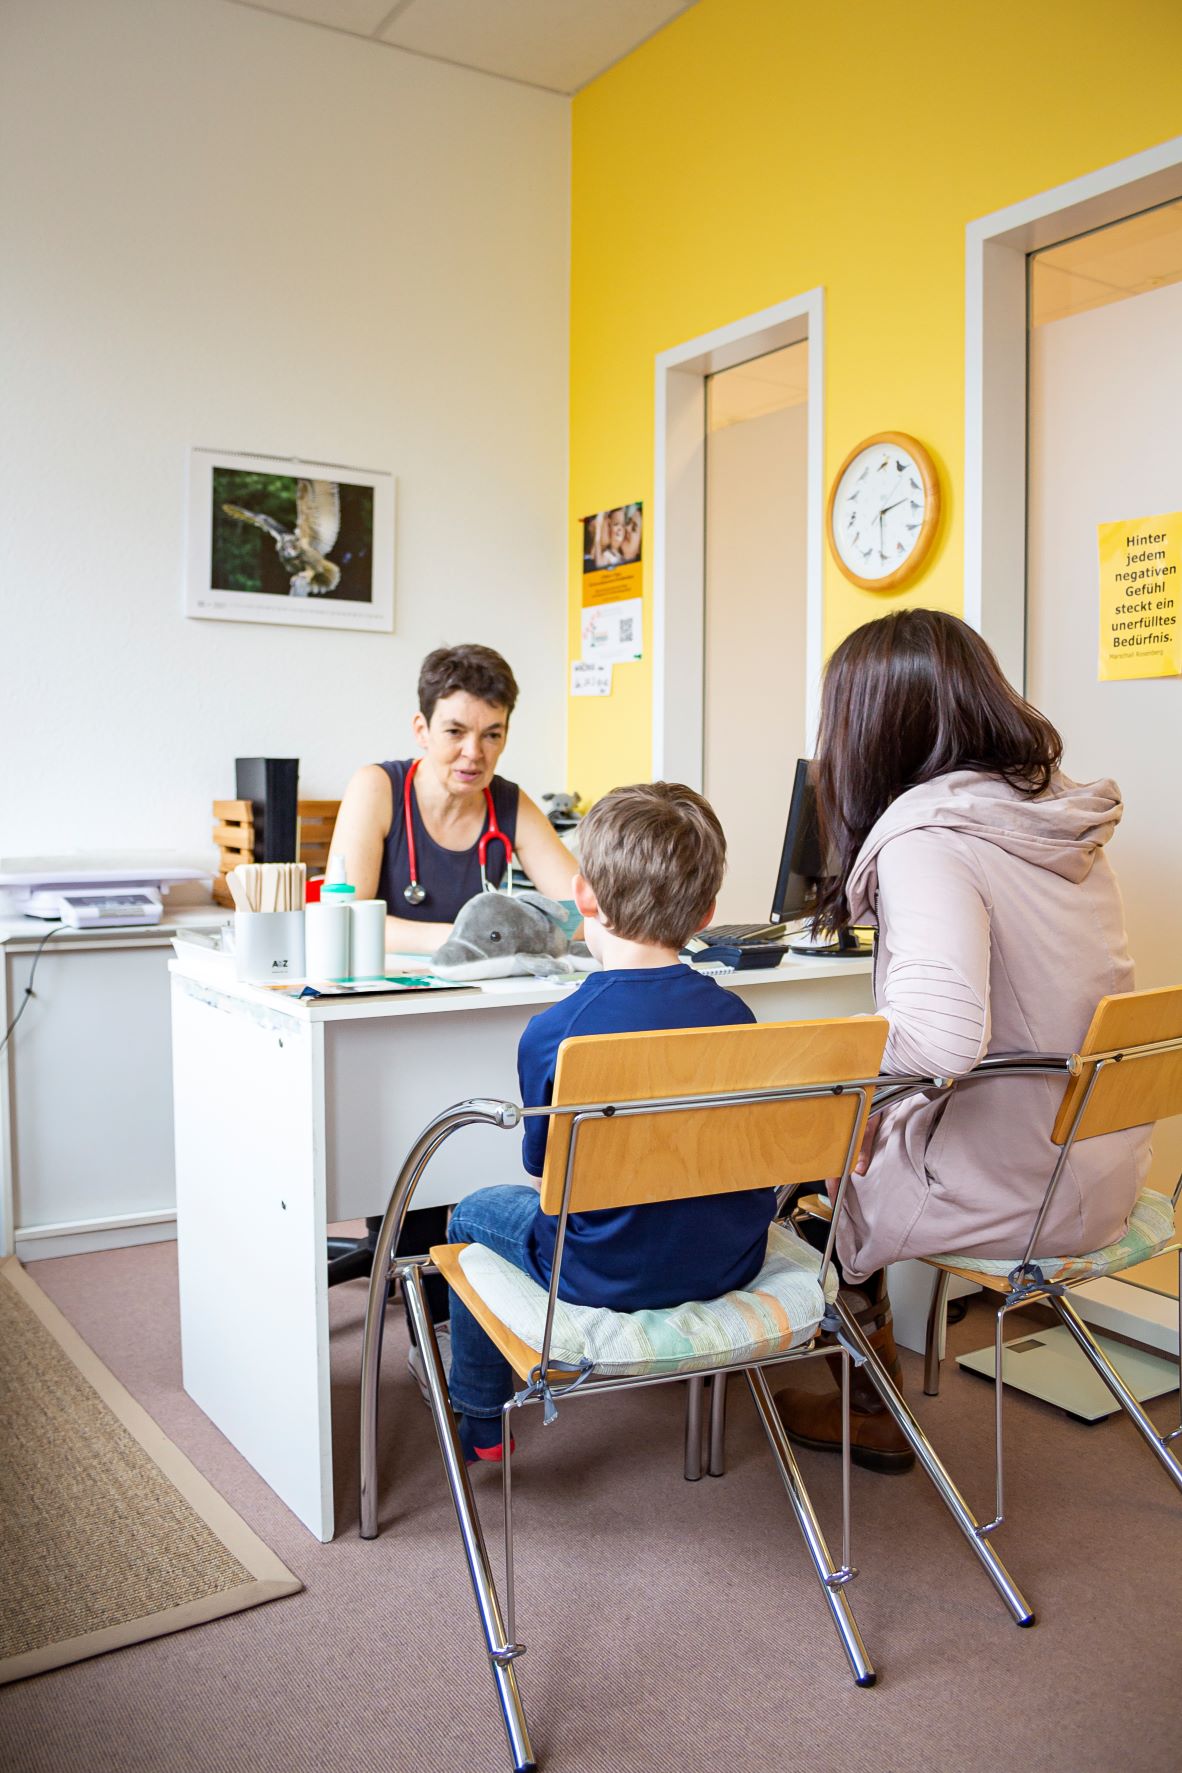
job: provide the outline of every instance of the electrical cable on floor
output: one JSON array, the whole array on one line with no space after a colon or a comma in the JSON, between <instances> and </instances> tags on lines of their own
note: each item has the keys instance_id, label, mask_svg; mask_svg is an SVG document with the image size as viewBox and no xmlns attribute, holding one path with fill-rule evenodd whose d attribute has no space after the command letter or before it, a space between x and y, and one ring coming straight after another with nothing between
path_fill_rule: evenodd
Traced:
<instances>
[{"instance_id":1,"label":"electrical cable on floor","mask_svg":"<svg viewBox=\"0 0 1182 1773\"><path fill-rule=\"evenodd\" d=\"M70 926L59 924L49 929L36 948L28 982L24 989L24 998L0 1042L0 1053L4 1050L34 993L34 982L38 964L42 953L48 942L54 937Z\"/></svg>"}]
</instances>

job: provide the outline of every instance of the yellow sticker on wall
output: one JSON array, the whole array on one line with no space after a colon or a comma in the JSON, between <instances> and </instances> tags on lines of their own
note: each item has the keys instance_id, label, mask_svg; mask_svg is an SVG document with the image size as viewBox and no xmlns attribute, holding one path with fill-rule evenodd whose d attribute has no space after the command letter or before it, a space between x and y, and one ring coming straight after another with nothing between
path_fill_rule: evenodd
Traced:
<instances>
[{"instance_id":1,"label":"yellow sticker on wall","mask_svg":"<svg viewBox=\"0 0 1182 1773\"><path fill-rule=\"evenodd\" d=\"M1179 599L1182 594L1182 512L1098 525L1100 594L1099 681L1163 677L1182 674L1182 625L1179 621Z\"/></svg>"}]
</instances>

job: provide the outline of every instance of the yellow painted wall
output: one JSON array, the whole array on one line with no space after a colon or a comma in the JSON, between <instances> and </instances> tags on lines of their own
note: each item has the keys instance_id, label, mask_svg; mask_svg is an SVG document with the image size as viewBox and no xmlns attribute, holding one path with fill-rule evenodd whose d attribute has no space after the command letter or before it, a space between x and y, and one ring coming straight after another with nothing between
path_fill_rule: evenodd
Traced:
<instances>
[{"instance_id":1,"label":"yellow painted wall","mask_svg":"<svg viewBox=\"0 0 1182 1773\"><path fill-rule=\"evenodd\" d=\"M573 112L571 414L571 518L641 497L652 512L654 354L820 284L826 289L826 485L855 441L882 428L909 430L928 445L940 469L946 513L922 576L895 596L858 591L825 559L825 652L857 624L903 602L962 609L964 381L964 233L966 222L1182 132L1182 5L1174 0L915 0L899 6L790 0L699 0L696 6L577 96ZM588 797L651 772L651 609L646 609L645 662L616 667L613 696L570 702L568 781ZM579 648L579 537L571 521L570 654ZM774 715L774 692L763 691L759 706Z\"/></svg>"}]
</instances>

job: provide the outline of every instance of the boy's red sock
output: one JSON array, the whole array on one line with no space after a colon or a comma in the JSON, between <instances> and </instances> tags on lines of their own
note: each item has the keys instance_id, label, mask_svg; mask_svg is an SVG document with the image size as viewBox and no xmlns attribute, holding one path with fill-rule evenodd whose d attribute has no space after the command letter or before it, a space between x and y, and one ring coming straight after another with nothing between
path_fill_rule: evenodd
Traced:
<instances>
[{"instance_id":1,"label":"boy's red sock","mask_svg":"<svg viewBox=\"0 0 1182 1773\"><path fill-rule=\"evenodd\" d=\"M459 1437L466 1464L470 1465L477 1462L502 1463L504 1455L502 1417L486 1418L461 1415L458 1422ZM510 1452L516 1451L516 1441L510 1438Z\"/></svg>"}]
</instances>

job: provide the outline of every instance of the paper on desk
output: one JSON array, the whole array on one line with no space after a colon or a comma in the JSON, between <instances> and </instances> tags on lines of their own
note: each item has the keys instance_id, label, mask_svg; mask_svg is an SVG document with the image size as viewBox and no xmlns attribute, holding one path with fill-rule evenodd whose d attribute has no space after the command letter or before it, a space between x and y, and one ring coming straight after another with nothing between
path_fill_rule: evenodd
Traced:
<instances>
[{"instance_id":1,"label":"paper on desk","mask_svg":"<svg viewBox=\"0 0 1182 1773\"><path fill-rule=\"evenodd\" d=\"M392 975L381 979L354 981L308 981L302 984L283 987L285 994L299 999L332 998L377 995L392 995L420 991L441 991L469 989L474 987L423 975Z\"/></svg>"}]
</instances>

